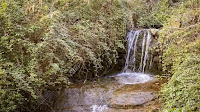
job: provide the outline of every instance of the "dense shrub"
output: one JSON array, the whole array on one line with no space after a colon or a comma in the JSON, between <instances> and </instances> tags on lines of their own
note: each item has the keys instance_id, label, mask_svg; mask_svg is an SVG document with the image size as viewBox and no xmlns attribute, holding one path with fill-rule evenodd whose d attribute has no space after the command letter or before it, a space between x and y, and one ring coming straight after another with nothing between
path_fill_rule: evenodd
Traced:
<instances>
[{"instance_id":1,"label":"dense shrub","mask_svg":"<svg viewBox=\"0 0 200 112\"><path fill-rule=\"evenodd\" d=\"M200 65L199 67L200 59L200 54L199 56L200 50L200 22L200 11L198 8L200 5L198 0L193 0L189 1L186 1L176 6L175 10L173 10L171 17L167 21L162 30L159 41L161 45L163 52L163 57L162 55L163 63L163 70L170 76L172 76L167 84L162 88L161 93L162 100L163 106L166 110L179 112L184 111L193 111L195 112L200 111L200 99L199 95L200 91L199 84L200 86Z\"/></svg>"},{"instance_id":2,"label":"dense shrub","mask_svg":"<svg viewBox=\"0 0 200 112\"><path fill-rule=\"evenodd\" d=\"M173 7L170 6L169 0L151 0L153 1L149 3L148 7L149 7L147 11L143 11L146 12L142 15L140 15L140 18L138 20L138 26L143 27L154 27L161 26L165 23L168 18L170 18L171 10L172 12Z\"/></svg>"},{"instance_id":3,"label":"dense shrub","mask_svg":"<svg viewBox=\"0 0 200 112\"><path fill-rule=\"evenodd\" d=\"M96 0L91 0L90 2L78 0L60 0L49 2L51 1L39 0L1 0L0 3L0 112L32 112L37 105L40 104L38 99L42 98L43 91L60 87L66 86L70 83L69 78L76 76L82 80L86 80L90 78L99 76L104 71L110 68L117 63L118 54L118 50L124 50L125 25L126 15L122 9L122 1Z\"/></svg>"}]
</instances>

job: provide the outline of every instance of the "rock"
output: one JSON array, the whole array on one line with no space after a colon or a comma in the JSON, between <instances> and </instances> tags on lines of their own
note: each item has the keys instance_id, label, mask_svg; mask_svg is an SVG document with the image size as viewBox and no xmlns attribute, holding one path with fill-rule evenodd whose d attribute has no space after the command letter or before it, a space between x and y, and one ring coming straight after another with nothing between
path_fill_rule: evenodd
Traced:
<instances>
[{"instance_id":1,"label":"rock","mask_svg":"<svg viewBox=\"0 0 200 112\"><path fill-rule=\"evenodd\" d=\"M160 82L156 79L149 81L145 83L137 84L133 84L125 85L116 90L115 90L114 94L115 96L111 98L109 103L109 107L117 109L136 109L136 108L145 106L146 107L150 106L152 104L156 105L157 104L156 101L153 100L157 98L157 91L158 91L160 87L160 86L156 84ZM155 102L155 104L153 103L151 102ZM133 110L132 112L134 112Z\"/></svg>"},{"instance_id":2,"label":"rock","mask_svg":"<svg viewBox=\"0 0 200 112\"><path fill-rule=\"evenodd\" d=\"M145 105L137 106L133 109L125 109L113 108L109 108L103 111L104 112L160 112L160 108L161 108L159 104L159 100L157 99L154 100L149 102L144 104Z\"/></svg>"},{"instance_id":3,"label":"rock","mask_svg":"<svg viewBox=\"0 0 200 112\"><path fill-rule=\"evenodd\" d=\"M159 29L150 29L151 34L154 35L159 35Z\"/></svg>"},{"instance_id":4,"label":"rock","mask_svg":"<svg viewBox=\"0 0 200 112\"><path fill-rule=\"evenodd\" d=\"M153 61L155 62L159 62L161 60L159 56L154 56Z\"/></svg>"},{"instance_id":5,"label":"rock","mask_svg":"<svg viewBox=\"0 0 200 112\"><path fill-rule=\"evenodd\" d=\"M159 112L159 109L155 108L157 109L153 109L152 112Z\"/></svg>"},{"instance_id":6,"label":"rock","mask_svg":"<svg viewBox=\"0 0 200 112\"><path fill-rule=\"evenodd\" d=\"M117 97L114 97L110 100L109 107L114 108L120 108L122 109L127 108L131 109L129 108L134 108L136 106L144 104L151 101L156 98L157 95L156 92L131 92L128 94L120 94L115 96Z\"/></svg>"},{"instance_id":7,"label":"rock","mask_svg":"<svg viewBox=\"0 0 200 112\"><path fill-rule=\"evenodd\" d=\"M106 109L108 110L104 110L103 112L147 112L146 109Z\"/></svg>"},{"instance_id":8,"label":"rock","mask_svg":"<svg viewBox=\"0 0 200 112\"><path fill-rule=\"evenodd\" d=\"M155 83L158 83L159 81L158 79L154 79L154 80L149 81L145 83L137 84L131 85L133 84L128 84L123 86L116 90L115 90L114 94L129 94L131 92L155 92L159 91L160 86Z\"/></svg>"}]
</instances>

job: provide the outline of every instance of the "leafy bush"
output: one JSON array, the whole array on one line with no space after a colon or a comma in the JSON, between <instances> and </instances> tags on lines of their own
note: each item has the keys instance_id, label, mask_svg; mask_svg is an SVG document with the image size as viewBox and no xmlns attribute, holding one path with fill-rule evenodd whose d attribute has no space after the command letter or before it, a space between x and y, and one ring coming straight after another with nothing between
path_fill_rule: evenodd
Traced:
<instances>
[{"instance_id":1,"label":"leafy bush","mask_svg":"<svg viewBox=\"0 0 200 112\"><path fill-rule=\"evenodd\" d=\"M181 3L173 12L171 16L167 21L162 30L160 34L161 34L159 40L161 47L163 51L163 70L171 76L172 76L168 83L163 87L161 91L161 95L163 106L166 110L172 111L176 111L180 112L183 111L200 111L200 99L199 94L200 90L199 86L200 82L199 78L200 74L199 62L200 58L199 54L200 52L200 25L199 27L200 21L200 15L199 17L200 9L196 8L196 4L193 3L197 3L200 5L196 0L191 0L193 1L188 1Z\"/></svg>"},{"instance_id":2,"label":"leafy bush","mask_svg":"<svg viewBox=\"0 0 200 112\"><path fill-rule=\"evenodd\" d=\"M140 18L138 20L138 26L143 27L155 27L156 25L161 26L165 23L168 18L170 18L171 10L172 12L173 7L170 6L169 0L158 0L160 1L156 1L149 3L148 7L149 7L148 11L144 11L147 12L140 16Z\"/></svg>"},{"instance_id":3,"label":"leafy bush","mask_svg":"<svg viewBox=\"0 0 200 112\"><path fill-rule=\"evenodd\" d=\"M137 7L140 7L138 12L141 12L138 15L137 23L137 27L143 27L141 28L148 27L146 28L156 27L154 28L158 27L158 28L163 26L171 17L172 16L178 13L184 13L184 8L193 9L199 8L199 0L177 0L177 2L173 2L173 0L151 0L148 2L142 2L144 3L137 2L139 6Z\"/></svg>"},{"instance_id":4,"label":"leafy bush","mask_svg":"<svg viewBox=\"0 0 200 112\"><path fill-rule=\"evenodd\" d=\"M51 1L35 0L30 1L24 0L1 0L0 5L0 80L0 111L5 112L27 112L32 111L39 104L38 99L42 98L42 94L45 90L70 85L69 78L85 80L98 76L104 71L110 68L117 63L118 53L119 50L124 50L124 43L123 39L125 36L125 20L127 15L123 13L121 1L97 0L91 0L90 3L78 0L60 0L49 2Z\"/></svg>"}]
</instances>

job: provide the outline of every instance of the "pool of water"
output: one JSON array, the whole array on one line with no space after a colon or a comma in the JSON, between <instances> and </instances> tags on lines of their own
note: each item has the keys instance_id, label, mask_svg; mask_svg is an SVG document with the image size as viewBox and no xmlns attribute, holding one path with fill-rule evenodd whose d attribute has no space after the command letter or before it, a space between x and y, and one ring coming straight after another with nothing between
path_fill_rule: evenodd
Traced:
<instances>
[{"instance_id":1,"label":"pool of water","mask_svg":"<svg viewBox=\"0 0 200 112\"><path fill-rule=\"evenodd\" d=\"M48 111L49 112L146 112L146 107L150 108L149 105L145 106L143 105L155 99L159 87L155 83L155 79L152 75L140 73L121 73L119 74L102 78L97 81L82 83L76 83L70 86L70 88L64 88L60 90L53 93L51 97L52 97L51 103L52 102ZM142 105L144 107L140 108L139 109L138 105ZM48 96L51 92L50 92L46 95Z\"/></svg>"}]
</instances>

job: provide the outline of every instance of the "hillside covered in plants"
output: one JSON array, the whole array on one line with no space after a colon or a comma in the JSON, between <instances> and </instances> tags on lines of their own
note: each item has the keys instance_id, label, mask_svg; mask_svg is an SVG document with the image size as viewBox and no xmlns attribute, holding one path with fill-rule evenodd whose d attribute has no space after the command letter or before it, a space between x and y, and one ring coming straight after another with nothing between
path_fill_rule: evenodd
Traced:
<instances>
[{"instance_id":1,"label":"hillside covered in plants","mask_svg":"<svg viewBox=\"0 0 200 112\"><path fill-rule=\"evenodd\" d=\"M171 13L170 18L168 18L161 31L159 41L160 42L163 54L162 58L163 68L165 72L170 78L168 84L165 85L161 91L164 108L171 111L182 112L182 111L193 112L200 112L200 99L199 95L200 91L200 65L199 67L200 61L200 22L200 0L193 1L189 0L190 1L185 1L176 5L171 9Z\"/></svg>"},{"instance_id":2,"label":"hillside covered in plants","mask_svg":"<svg viewBox=\"0 0 200 112\"><path fill-rule=\"evenodd\" d=\"M160 102L164 111L173 112L192 111L196 112L200 111L200 19L200 0L1 0L0 3L0 112L33 112L38 106L43 99L43 93L47 90L55 90L67 87L75 81L82 81L93 80L103 76L119 63L119 53L125 53L126 37L126 33L131 29L136 29L159 28L158 46L154 49L161 53L160 58L162 65L163 71L160 75L168 78L168 82L164 84L160 92Z\"/></svg>"}]
</instances>

